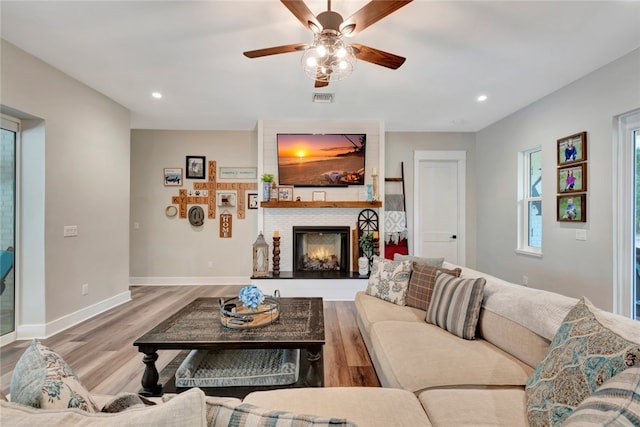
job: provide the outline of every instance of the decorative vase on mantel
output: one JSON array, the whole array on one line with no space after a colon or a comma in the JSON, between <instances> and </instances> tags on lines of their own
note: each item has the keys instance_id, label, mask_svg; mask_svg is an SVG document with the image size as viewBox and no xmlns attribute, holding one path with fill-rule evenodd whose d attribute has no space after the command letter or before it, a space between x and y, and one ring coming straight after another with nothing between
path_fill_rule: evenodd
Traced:
<instances>
[{"instance_id":1,"label":"decorative vase on mantel","mask_svg":"<svg viewBox=\"0 0 640 427\"><path fill-rule=\"evenodd\" d=\"M271 184L275 182L273 182L274 178L273 174L266 174L266 173L261 176L261 180L263 183L263 201L266 202L270 201Z\"/></svg>"}]
</instances>

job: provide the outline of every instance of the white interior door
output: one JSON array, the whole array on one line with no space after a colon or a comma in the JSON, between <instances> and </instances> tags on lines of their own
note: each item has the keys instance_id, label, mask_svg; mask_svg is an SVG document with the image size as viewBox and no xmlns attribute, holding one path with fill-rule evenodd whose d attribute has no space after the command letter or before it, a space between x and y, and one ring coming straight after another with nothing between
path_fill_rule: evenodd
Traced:
<instances>
[{"instance_id":1,"label":"white interior door","mask_svg":"<svg viewBox=\"0 0 640 427\"><path fill-rule=\"evenodd\" d=\"M465 195L465 183L466 153L462 151L415 151L414 159L414 255L428 257L444 257L446 261L463 266L465 262L465 209L464 205Z\"/></svg>"}]
</instances>

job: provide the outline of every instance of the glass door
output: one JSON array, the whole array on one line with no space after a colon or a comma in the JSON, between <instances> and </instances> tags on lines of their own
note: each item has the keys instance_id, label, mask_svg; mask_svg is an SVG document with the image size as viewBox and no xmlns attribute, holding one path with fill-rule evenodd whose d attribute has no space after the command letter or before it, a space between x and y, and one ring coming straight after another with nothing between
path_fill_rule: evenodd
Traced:
<instances>
[{"instance_id":1,"label":"glass door","mask_svg":"<svg viewBox=\"0 0 640 427\"><path fill-rule=\"evenodd\" d=\"M635 181L634 183L635 199L634 207L635 211L634 221L635 239L635 270L632 293L632 301L635 301L632 312L632 316L637 320L640 320L640 129L633 129L633 137L635 149Z\"/></svg>"},{"instance_id":2,"label":"glass door","mask_svg":"<svg viewBox=\"0 0 640 427\"><path fill-rule=\"evenodd\" d=\"M15 323L16 291L15 282L16 224L16 152L18 132L18 123L2 118L2 127L0 131L0 337L15 332Z\"/></svg>"}]
</instances>

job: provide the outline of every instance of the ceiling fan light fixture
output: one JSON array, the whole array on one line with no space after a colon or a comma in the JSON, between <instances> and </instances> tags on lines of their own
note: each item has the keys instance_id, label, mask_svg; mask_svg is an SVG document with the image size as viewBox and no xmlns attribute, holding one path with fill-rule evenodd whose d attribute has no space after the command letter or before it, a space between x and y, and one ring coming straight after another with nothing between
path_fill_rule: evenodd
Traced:
<instances>
[{"instance_id":1,"label":"ceiling fan light fixture","mask_svg":"<svg viewBox=\"0 0 640 427\"><path fill-rule=\"evenodd\" d=\"M326 30L315 36L313 44L304 52L302 59L303 68L308 77L316 81L325 82L337 81L348 77L352 72L355 67L356 59L352 48L342 40L341 34L334 31Z\"/></svg>"}]
</instances>

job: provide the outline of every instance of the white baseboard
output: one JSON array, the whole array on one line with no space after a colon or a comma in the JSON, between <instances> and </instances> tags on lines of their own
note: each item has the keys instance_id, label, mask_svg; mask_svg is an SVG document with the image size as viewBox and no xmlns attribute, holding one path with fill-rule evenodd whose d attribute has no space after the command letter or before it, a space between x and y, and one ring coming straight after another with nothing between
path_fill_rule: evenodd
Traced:
<instances>
[{"instance_id":1,"label":"white baseboard","mask_svg":"<svg viewBox=\"0 0 640 427\"><path fill-rule=\"evenodd\" d=\"M231 276L229 277L130 277L129 281L130 285L161 286L181 286L204 285L246 285L250 283L250 278L243 276Z\"/></svg>"},{"instance_id":2,"label":"white baseboard","mask_svg":"<svg viewBox=\"0 0 640 427\"><path fill-rule=\"evenodd\" d=\"M131 300L131 295L130 291L126 291L119 294L82 309L59 318L51 322L44 324L38 324L18 325L17 330L17 340L29 340L35 338L47 338L90 318Z\"/></svg>"}]
</instances>

